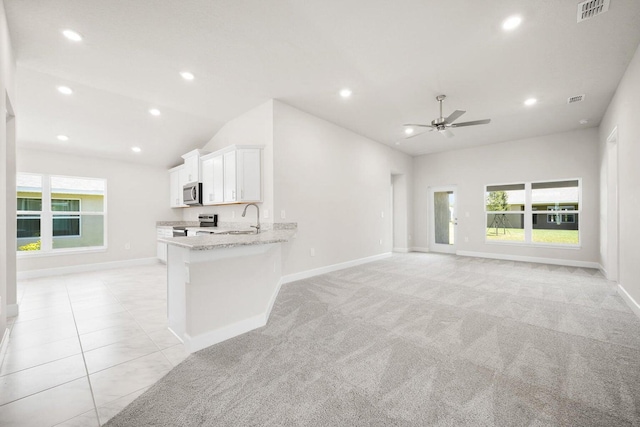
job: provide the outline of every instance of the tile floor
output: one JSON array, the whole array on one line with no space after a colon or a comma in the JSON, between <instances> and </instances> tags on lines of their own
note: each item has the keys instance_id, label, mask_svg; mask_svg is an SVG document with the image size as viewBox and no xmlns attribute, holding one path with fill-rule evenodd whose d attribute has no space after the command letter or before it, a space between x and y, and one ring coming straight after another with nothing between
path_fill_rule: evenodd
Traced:
<instances>
[{"instance_id":1,"label":"tile floor","mask_svg":"<svg viewBox=\"0 0 640 427\"><path fill-rule=\"evenodd\" d=\"M188 356L179 341L167 330L166 315L166 267L159 264L125 269L100 271L19 281L18 290L19 316L9 319L11 334L7 352L0 368L0 426L98 426L103 424Z\"/></svg>"}]
</instances>

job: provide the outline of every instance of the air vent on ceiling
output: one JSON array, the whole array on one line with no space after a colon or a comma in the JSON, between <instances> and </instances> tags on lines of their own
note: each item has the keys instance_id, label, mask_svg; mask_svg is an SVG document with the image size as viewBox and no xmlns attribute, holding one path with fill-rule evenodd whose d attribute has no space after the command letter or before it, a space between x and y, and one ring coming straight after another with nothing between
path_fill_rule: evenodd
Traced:
<instances>
[{"instance_id":1,"label":"air vent on ceiling","mask_svg":"<svg viewBox=\"0 0 640 427\"><path fill-rule=\"evenodd\" d=\"M584 100L585 96L583 93L582 95L578 95L574 96L568 98L567 101L568 104L580 102Z\"/></svg>"},{"instance_id":2,"label":"air vent on ceiling","mask_svg":"<svg viewBox=\"0 0 640 427\"><path fill-rule=\"evenodd\" d=\"M610 0L588 0L582 2L578 4L577 17L577 23L590 19L598 15L608 11L609 7Z\"/></svg>"}]
</instances>

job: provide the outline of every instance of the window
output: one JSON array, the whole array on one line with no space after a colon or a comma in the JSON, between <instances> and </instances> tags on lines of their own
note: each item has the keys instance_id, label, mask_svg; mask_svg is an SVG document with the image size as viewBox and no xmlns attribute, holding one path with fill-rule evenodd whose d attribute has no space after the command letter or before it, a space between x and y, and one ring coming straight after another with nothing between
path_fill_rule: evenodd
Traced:
<instances>
[{"instance_id":1,"label":"window","mask_svg":"<svg viewBox=\"0 0 640 427\"><path fill-rule=\"evenodd\" d=\"M486 241L505 241L525 243L578 246L580 242L579 229L579 221L581 202L581 184L579 178L569 180L499 185L488 185L485 189Z\"/></svg>"},{"instance_id":2,"label":"window","mask_svg":"<svg viewBox=\"0 0 640 427\"><path fill-rule=\"evenodd\" d=\"M17 237L17 250L21 252L41 252L58 253L90 248L102 248L106 247L105 228L105 215L106 181L102 179L25 174L18 174L17 181L18 230Z\"/></svg>"}]
</instances>

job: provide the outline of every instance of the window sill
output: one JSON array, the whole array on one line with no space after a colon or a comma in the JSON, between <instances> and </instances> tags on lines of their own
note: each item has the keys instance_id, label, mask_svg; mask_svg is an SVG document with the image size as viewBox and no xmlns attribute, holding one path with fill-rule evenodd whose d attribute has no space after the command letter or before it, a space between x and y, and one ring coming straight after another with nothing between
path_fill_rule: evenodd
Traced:
<instances>
[{"instance_id":1,"label":"window sill","mask_svg":"<svg viewBox=\"0 0 640 427\"><path fill-rule=\"evenodd\" d=\"M535 243L519 242L515 241L511 242L507 241L489 241L485 240L485 244L493 245L516 246L532 248L562 249L577 250L581 250L581 245L554 244L544 243Z\"/></svg>"},{"instance_id":2,"label":"window sill","mask_svg":"<svg viewBox=\"0 0 640 427\"><path fill-rule=\"evenodd\" d=\"M106 252L108 247L104 246L102 247L74 248L64 249L57 249L49 251L17 251L17 258L24 258L43 257L58 256L76 254L99 253Z\"/></svg>"}]
</instances>

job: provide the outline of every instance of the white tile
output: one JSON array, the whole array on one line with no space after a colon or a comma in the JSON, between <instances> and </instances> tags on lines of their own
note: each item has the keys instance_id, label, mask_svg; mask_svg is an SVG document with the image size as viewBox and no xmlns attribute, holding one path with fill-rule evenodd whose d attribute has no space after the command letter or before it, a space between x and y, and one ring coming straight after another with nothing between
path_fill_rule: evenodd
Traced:
<instances>
[{"instance_id":1,"label":"white tile","mask_svg":"<svg viewBox=\"0 0 640 427\"><path fill-rule=\"evenodd\" d=\"M94 426L99 427L100 423L95 409L86 412L61 423L54 426L56 427L83 427Z\"/></svg>"},{"instance_id":2,"label":"white tile","mask_svg":"<svg viewBox=\"0 0 640 427\"><path fill-rule=\"evenodd\" d=\"M148 333L148 335L153 341L160 349L165 349L181 343L181 341L172 333L167 329L163 329Z\"/></svg>"},{"instance_id":3,"label":"white tile","mask_svg":"<svg viewBox=\"0 0 640 427\"><path fill-rule=\"evenodd\" d=\"M170 362L174 366L176 366L188 357L189 353L185 349L183 343L162 350L162 352L165 356Z\"/></svg>"},{"instance_id":4,"label":"white tile","mask_svg":"<svg viewBox=\"0 0 640 427\"><path fill-rule=\"evenodd\" d=\"M84 353L87 366L89 373L94 373L131 360L159 351L159 349L153 341L145 335L141 335L123 340L116 343L101 347Z\"/></svg>"},{"instance_id":5,"label":"white tile","mask_svg":"<svg viewBox=\"0 0 640 427\"><path fill-rule=\"evenodd\" d=\"M146 334L144 330L134 322L121 326L112 327L81 335L80 339L82 343L82 347L85 352L92 350L137 336L145 336Z\"/></svg>"},{"instance_id":6,"label":"white tile","mask_svg":"<svg viewBox=\"0 0 640 427\"><path fill-rule=\"evenodd\" d=\"M127 326L135 321L131 315L125 312L120 313L101 315L97 317L89 319L78 319L76 323L79 335L82 335L108 328L122 326Z\"/></svg>"},{"instance_id":7,"label":"white tile","mask_svg":"<svg viewBox=\"0 0 640 427\"><path fill-rule=\"evenodd\" d=\"M26 369L81 353L80 343L77 337L72 337L63 340L32 346L25 349L15 351L10 343L0 370L0 376Z\"/></svg>"},{"instance_id":8,"label":"white tile","mask_svg":"<svg viewBox=\"0 0 640 427\"><path fill-rule=\"evenodd\" d=\"M110 303L106 304L97 306L78 309L75 304L73 307L73 311L76 322L80 323L84 321L111 314L115 314L125 312L126 310L121 304L117 303Z\"/></svg>"},{"instance_id":9,"label":"white tile","mask_svg":"<svg viewBox=\"0 0 640 427\"><path fill-rule=\"evenodd\" d=\"M0 419L3 427L37 427L50 426L71 419L88 411L94 407L88 382L85 377L18 400L0 407Z\"/></svg>"},{"instance_id":10,"label":"white tile","mask_svg":"<svg viewBox=\"0 0 640 427\"><path fill-rule=\"evenodd\" d=\"M24 331L16 324L12 329L9 343L8 352L19 351L49 343L53 343L61 340L65 340L73 338L77 338L77 332L75 326L71 323L62 323L43 329L39 329L36 331Z\"/></svg>"},{"instance_id":11,"label":"white tile","mask_svg":"<svg viewBox=\"0 0 640 427\"><path fill-rule=\"evenodd\" d=\"M99 417L101 424L104 424L121 411L129 404L146 391L148 387L143 388L118 399L97 408Z\"/></svg>"},{"instance_id":12,"label":"white tile","mask_svg":"<svg viewBox=\"0 0 640 427\"><path fill-rule=\"evenodd\" d=\"M76 355L20 371L0 377L0 405L8 403L27 396L62 384L82 377L86 375L86 370L84 364L82 355Z\"/></svg>"},{"instance_id":13,"label":"white tile","mask_svg":"<svg viewBox=\"0 0 640 427\"><path fill-rule=\"evenodd\" d=\"M96 404L99 407L129 394L135 391L152 385L172 369L172 365L168 362L162 353L157 352L113 367L90 375L91 382Z\"/></svg>"}]
</instances>

